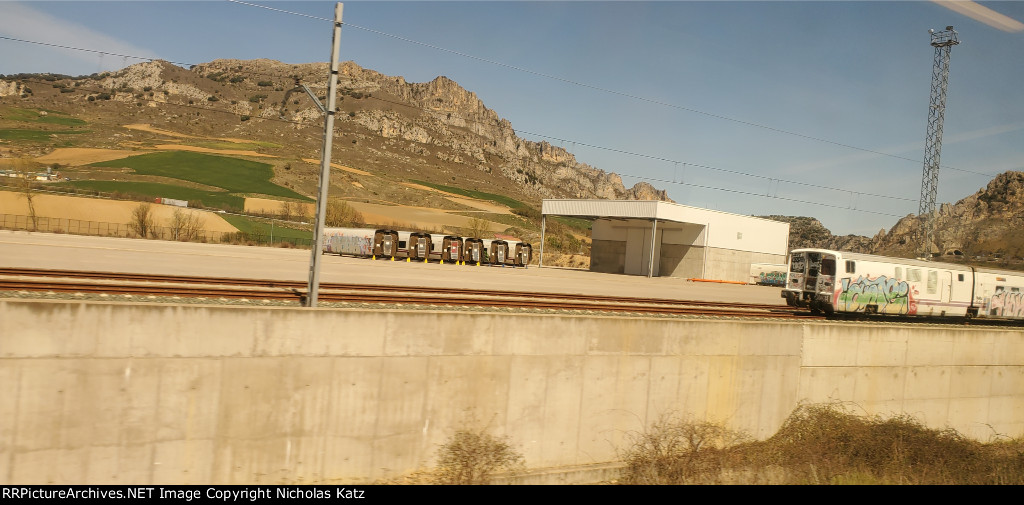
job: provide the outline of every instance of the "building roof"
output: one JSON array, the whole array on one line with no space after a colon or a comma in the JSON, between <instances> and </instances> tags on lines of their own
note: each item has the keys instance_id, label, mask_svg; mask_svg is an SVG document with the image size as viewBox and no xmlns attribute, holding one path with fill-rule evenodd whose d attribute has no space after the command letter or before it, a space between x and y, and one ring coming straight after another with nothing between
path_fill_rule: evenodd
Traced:
<instances>
[{"instance_id":1,"label":"building roof","mask_svg":"<svg viewBox=\"0 0 1024 505\"><path fill-rule=\"evenodd\" d=\"M767 219L683 205L664 201L646 200L558 199L545 199L542 203L542 215L571 216L594 219L605 218L623 218L656 219L660 221L670 221L688 223L706 223L725 216L768 222L785 227L788 234L788 224Z\"/></svg>"}]
</instances>

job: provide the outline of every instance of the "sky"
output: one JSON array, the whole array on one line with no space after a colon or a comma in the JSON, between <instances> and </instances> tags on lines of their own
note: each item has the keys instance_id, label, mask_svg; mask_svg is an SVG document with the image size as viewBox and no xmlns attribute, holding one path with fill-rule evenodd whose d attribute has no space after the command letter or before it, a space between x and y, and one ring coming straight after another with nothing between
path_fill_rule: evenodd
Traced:
<instances>
[{"instance_id":1,"label":"sky","mask_svg":"<svg viewBox=\"0 0 1024 505\"><path fill-rule=\"evenodd\" d=\"M648 181L678 203L746 215L815 216L835 234L873 235L896 224L900 217L918 213L935 50L929 32L953 26L961 43L952 47L944 115L937 203L953 203L983 188L995 175L1024 166L1024 1L963 2L903 1L621 1L379 1L344 1L340 59L411 82L426 82L445 75L476 95L524 138L565 148L581 162L621 176L626 186ZM218 59L274 59L288 64L330 61L334 1L12 1L0 0L0 74L48 72L75 76L115 70L156 57L185 67Z\"/></svg>"}]
</instances>

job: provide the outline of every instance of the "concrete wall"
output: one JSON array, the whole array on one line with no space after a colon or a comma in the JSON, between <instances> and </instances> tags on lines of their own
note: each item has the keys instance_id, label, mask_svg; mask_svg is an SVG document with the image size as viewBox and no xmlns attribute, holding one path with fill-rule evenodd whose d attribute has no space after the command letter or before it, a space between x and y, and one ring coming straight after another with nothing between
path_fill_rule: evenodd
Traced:
<instances>
[{"instance_id":1,"label":"concrete wall","mask_svg":"<svg viewBox=\"0 0 1024 505\"><path fill-rule=\"evenodd\" d=\"M709 279L739 281L746 282L749 278L751 264L762 263L777 263L781 264L787 262L787 255L782 255L714 248L708 248L707 255L705 278Z\"/></svg>"},{"instance_id":2,"label":"concrete wall","mask_svg":"<svg viewBox=\"0 0 1024 505\"><path fill-rule=\"evenodd\" d=\"M665 276L684 278L703 278L705 261L704 262L706 247L673 244L663 244L661 250L661 273Z\"/></svg>"},{"instance_id":3,"label":"concrete wall","mask_svg":"<svg viewBox=\"0 0 1024 505\"><path fill-rule=\"evenodd\" d=\"M495 435L507 435L532 467L571 471L612 463L629 436L668 412L719 422L761 438L771 436L801 399L855 401L869 414L902 412L921 417L932 427L951 427L983 441L993 434L1024 436L1024 330L950 326L838 324L565 315L146 304L0 299L0 383L6 386L0 401L0 484L366 483L433 465L436 448L457 428L488 426ZM433 333L415 333L416 328L437 328Z\"/></svg>"},{"instance_id":4,"label":"concrete wall","mask_svg":"<svg viewBox=\"0 0 1024 505\"><path fill-rule=\"evenodd\" d=\"M761 230L751 225L770 223L764 220L737 216L733 220L726 215L710 226L690 223L659 222L655 243L653 275L747 282L750 275L750 265L756 263L786 263L787 258L785 248L782 253L768 252L779 248L776 240L765 237L776 237L776 226L763 226ZM621 273L647 276L651 257L651 222L637 219L619 219L615 220L595 220L592 227L591 271L607 273ZM714 243L732 245L739 249L709 245ZM757 244L771 247L755 251ZM718 239L709 241L718 231Z\"/></svg>"},{"instance_id":5,"label":"concrete wall","mask_svg":"<svg viewBox=\"0 0 1024 505\"><path fill-rule=\"evenodd\" d=\"M596 272L621 274L625 274L626 242L624 241L604 240L594 239L592 243L590 259L590 270Z\"/></svg>"}]
</instances>

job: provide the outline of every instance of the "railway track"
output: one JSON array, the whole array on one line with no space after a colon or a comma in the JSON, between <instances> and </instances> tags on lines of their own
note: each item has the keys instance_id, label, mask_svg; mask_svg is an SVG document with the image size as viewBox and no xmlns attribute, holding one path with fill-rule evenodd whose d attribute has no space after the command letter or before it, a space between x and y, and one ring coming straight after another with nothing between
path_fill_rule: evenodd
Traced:
<instances>
[{"instance_id":1,"label":"railway track","mask_svg":"<svg viewBox=\"0 0 1024 505\"><path fill-rule=\"evenodd\" d=\"M825 319L821 316L800 313L779 305L732 303L669 299L504 291L406 286L321 283L318 298L320 302L455 307L518 308L594 312L789 319ZM133 297L161 297L301 301L305 295L306 283L291 281L214 277L197 277L60 270L0 268L0 291L19 291L119 295L129 295Z\"/></svg>"}]
</instances>

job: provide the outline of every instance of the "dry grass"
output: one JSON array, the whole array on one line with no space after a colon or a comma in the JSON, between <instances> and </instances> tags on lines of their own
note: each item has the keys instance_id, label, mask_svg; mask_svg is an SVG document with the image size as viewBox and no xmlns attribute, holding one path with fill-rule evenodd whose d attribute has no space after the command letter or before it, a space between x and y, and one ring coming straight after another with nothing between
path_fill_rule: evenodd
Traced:
<instances>
[{"instance_id":1,"label":"dry grass","mask_svg":"<svg viewBox=\"0 0 1024 505\"><path fill-rule=\"evenodd\" d=\"M910 416L900 415L889 418L856 416L843 403L801 405L793 412L774 436L762 442L744 442L745 437L712 423L700 423L679 419L662 419L644 432L635 435L633 443L622 456L627 465L620 483L628 484L860 484L963 485L1024 484L1024 440L1018 439L983 443L967 439L952 429L928 429Z\"/></svg>"}]
</instances>

